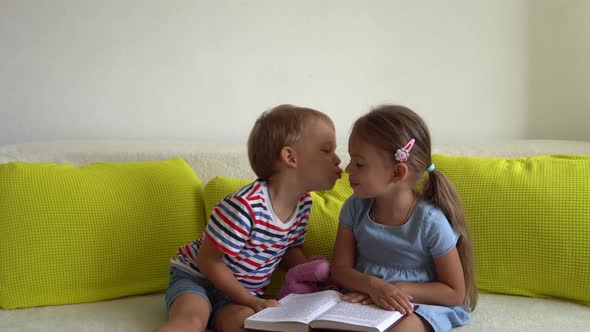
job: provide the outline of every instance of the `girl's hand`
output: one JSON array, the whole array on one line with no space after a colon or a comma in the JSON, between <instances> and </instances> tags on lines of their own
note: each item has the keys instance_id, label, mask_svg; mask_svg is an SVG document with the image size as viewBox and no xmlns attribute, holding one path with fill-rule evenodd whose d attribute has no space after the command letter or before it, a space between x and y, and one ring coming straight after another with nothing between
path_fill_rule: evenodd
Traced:
<instances>
[{"instance_id":1,"label":"girl's hand","mask_svg":"<svg viewBox=\"0 0 590 332\"><path fill-rule=\"evenodd\" d=\"M258 312L268 307L275 307L280 306L280 302L276 300L272 299L265 299L256 297L252 297L251 301L248 302L247 306L251 308L256 312Z\"/></svg>"},{"instance_id":2,"label":"girl's hand","mask_svg":"<svg viewBox=\"0 0 590 332\"><path fill-rule=\"evenodd\" d=\"M373 302L369 295L367 294L362 293L358 292L349 292L340 298L344 301L348 301L354 303L368 304L372 304Z\"/></svg>"},{"instance_id":3,"label":"girl's hand","mask_svg":"<svg viewBox=\"0 0 590 332\"><path fill-rule=\"evenodd\" d=\"M403 314L411 313L413 310L413 306L411 303L412 297L396 286L379 279L374 279L370 288L368 294L373 302L377 305L387 310L396 310Z\"/></svg>"}]
</instances>

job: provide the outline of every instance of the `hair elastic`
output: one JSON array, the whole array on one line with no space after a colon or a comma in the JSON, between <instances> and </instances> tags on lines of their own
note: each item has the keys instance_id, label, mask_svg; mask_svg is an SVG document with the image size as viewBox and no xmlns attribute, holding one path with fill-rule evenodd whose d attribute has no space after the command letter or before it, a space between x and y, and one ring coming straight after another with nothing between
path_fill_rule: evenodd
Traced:
<instances>
[{"instance_id":1,"label":"hair elastic","mask_svg":"<svg viewBox=\"0 0 590 332\"><path fill-rule=\"evenodd\" d=\"M435 166L433 162L431 165L426 168L426 170L428 173L432 172L435 168Z\"/></svg>"},{"instance_id":2,"label":"hair elastic","mask_svg":"<svg viewBox=\"0 0 590 332\"><path fill-rule=\"evenodd\" d=\"M397 149L394 155L396 160L400 162L404 162L408 159L410 155L410 151L415 143L415 139L413 138L402 148Z\"/></svg>"}]
</instances>

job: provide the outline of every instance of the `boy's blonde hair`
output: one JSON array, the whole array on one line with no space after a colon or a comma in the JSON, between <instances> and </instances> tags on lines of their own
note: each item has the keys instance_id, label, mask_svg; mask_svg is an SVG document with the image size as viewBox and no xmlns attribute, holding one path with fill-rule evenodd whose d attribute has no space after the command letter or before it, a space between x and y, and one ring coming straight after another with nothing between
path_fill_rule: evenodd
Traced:
<instances>
[{"instance_id":1,"label":"boy's blonde hair","mask_svg":"<svg viewBox=\"0 0 590 332\"><path fill-rule=\"evenodd\" d=\"M324 120L334 126L332 120L325 114L321 112L310 108L300 107L288 104L282 104L262 113L255 123L250 133L248 141L248 155L251 166L258 178L266 180L270 178L276 171L276 163L280 157L280 152L284 147L293 145L300 140L306 122L312 120Z\"/></svg>"},{"instance_id":2,"label":"boy's blonde hair","mask_svg":"<svg viewBox=\"0 0 590 332\"><path fill-rule=\"evenodd\" d=\"M377 147L393 162L397 162L394 157L395 150L404 147L413 137L415 141L410 157L403 163L407 165L414 182L417 183L424 174L426 169L432 164L431 153L431 139L429 131L421 117L407 107L396 105L383 105L374 109L357 120L353 127L352 133L364 141ZM474 264L472 244L459 196L454 186L441 171L435 169L430 172L426 186L422 194L423 198L436 204L443 212L452 226L460 235L457 245L458 252L461 260L465 282L465 297L464 302L472 311L476 307L478 295L474 273Z\"/></svg>"}]
</instances>

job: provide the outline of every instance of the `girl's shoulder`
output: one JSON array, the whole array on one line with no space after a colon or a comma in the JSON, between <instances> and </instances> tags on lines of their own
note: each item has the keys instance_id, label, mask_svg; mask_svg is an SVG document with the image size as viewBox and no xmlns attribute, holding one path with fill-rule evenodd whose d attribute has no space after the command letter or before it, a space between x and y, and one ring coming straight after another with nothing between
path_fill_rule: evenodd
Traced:
<instances>
[{"instance_id":1,"label":"girl's shoulder","mask_svg":"<svg viewBox=\"0 0 590 332\"><path fill-rule=\"evenodd\" d=\"M433 257L439 257L447 252L456 245L459 235L454 228L449 222L447 218L441 209L437 205L427 201L421 201L417 212L421 214L419 226L420 227L423 240L427 247Z\"/></svg>"},{"instance_id":2,"label":"girl's shoulder","mask_svg":"<svg viewBox=\"0 0 590 332\"><path fill-rule=\"evenodd\" d=\"M445 234L450 237L456 237L457 233L441 209L435 204L429 201L421 200L416 209L416 218L420 221L419 223L423 233L427 236Z\"/></svg>"},{"instance_id":3,"label":"girl's shoulder","mask_svg":"<svg viewBox=\"0 0 590 332\"><path fill-rule=\"evenodd\" d=\"M352 229L354 225L359 223L362 218L367 214L373 203L373 199L365 199L357 197L353 194L344 202L340 211L340 223Z\"/></svg>"},{"instance_id":4,"label":"girl's shoulder","mask_svg":"<svg viewBox=\"0 0 590 332\"><path fill-rule=\"evenodd\" d=\"M417 205L414 213L414 217L419 220L422 227L433 227L437 228L443 226L449 225L449 221L441 209L435 204L429 201L421 199Z\"/></svg>"},{"instance_id":5,"label":"girl's shoulder","mask_svg":"<svg viewBox=\"0 0 590 332\"><path fill-rule=\"evenodd\" d=\"M353 194L348 198L347 198L343 204L343 209L347 209L353 211L357 211L369 209L372 206L374 199L370 198L360 198Z\"/></svg>"}]
</instances>

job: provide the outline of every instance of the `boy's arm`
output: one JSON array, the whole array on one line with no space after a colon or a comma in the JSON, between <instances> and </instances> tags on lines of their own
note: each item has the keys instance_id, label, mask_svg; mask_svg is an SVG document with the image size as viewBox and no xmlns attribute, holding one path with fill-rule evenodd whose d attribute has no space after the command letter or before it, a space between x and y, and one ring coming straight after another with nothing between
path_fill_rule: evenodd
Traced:
<instances>
[{"instance_id":1,"label":"boy's arm","mask_svg":"<svg viewBox=\"0 0 590 332\"><path fill-rule=\"evenodd\" d=\"M295 241L288 247L283 256L279 265L286 271L297 265L305 263L309 261L309 259L304 253L302 248L304 243L306 231L305 229L306 225L301 223L298 227L299 235Z\"/></svg>"},{"instance_id":2,"label":"boy's arm","mask_svg":"<svg viewBox=\"0 0 590 332\"><path fill-rule=\"evenodd\" d=\"M225 264L223 260L224 253L220 250L206 237L205 238L201 245L197 256L195 262L201 273L206 276L208 280L212 282L216 288L217 288L238 304L246 305L254 296L243 287Z\"/></svg>"},{"instance_id":3,"label":"boy's arm","mask_svg":"<svg viewBox=\"0 0 590 332\"><path fill-rule=\"evenodd\" d=\"M223 257L224 253L219 249L206 237L201 245L197 256L195 262L201 273L206 276L208 280L212 282L215 287L225 294L234 302L241 305L248 306L258 311L269 305L265 305L265 300L257 297L248 292L236 278L223 261Z\"/></svg>"},{"instance_id":4,"label":"boy's arm","mask_svg":"<svg viewBox=\"0 0 590 332\"><path fill-rule=\"evenodd\" d=\"M280 266L286 270L288 270L293 267L300 264L304 263L308 261L308 259L305 255L302 249L302 246L297 246L295 247L291 247L287 249L281 261Z\"/></svg>"}]
</instances>

